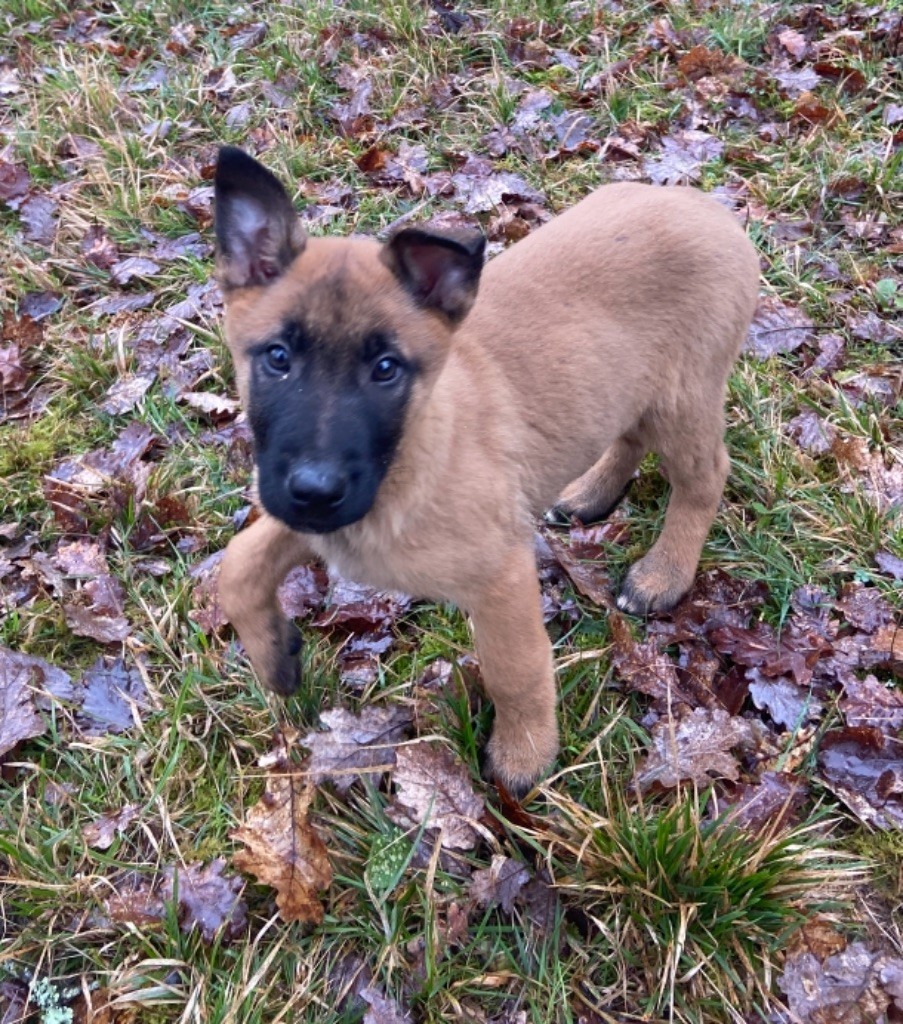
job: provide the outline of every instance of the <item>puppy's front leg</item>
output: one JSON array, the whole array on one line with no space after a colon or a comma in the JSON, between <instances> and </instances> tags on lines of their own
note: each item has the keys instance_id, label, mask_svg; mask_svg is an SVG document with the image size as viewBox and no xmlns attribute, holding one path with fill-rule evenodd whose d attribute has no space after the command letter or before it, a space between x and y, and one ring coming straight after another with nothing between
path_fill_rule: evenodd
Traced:
<instances>
[{"instance_id":1,"label":"puppy's front leg","mask_svg":"<svg viewBox=\"0 0 903 1024\"><path fill-rule=\"evenodd\" d=\"M519 547L510 551L499 570L468 606L472 618L475 643L486 690L495 707L495 724L488 747L489 769L512 792L523 794L553 762L558 749L556 714L556 688L551 644L544 627L533 547Z\"/></svg>"},{"instance_id":2,"label":"puppy's front leg","mask_svg":"<svg viewBox=\"0 0 903 1024\"><path fill-rule=\"evenodd\" d=\"M301 645L300 635L294 625L282 613L277 597L277 589L291 568L315 557L304 537L265 513L258 521L235 536L228 545L221 567L219 582L220 605L238 634L262 683L283 696L294 693L300 684L300 666L298 656Z\"/></svg>"}]
</instances>

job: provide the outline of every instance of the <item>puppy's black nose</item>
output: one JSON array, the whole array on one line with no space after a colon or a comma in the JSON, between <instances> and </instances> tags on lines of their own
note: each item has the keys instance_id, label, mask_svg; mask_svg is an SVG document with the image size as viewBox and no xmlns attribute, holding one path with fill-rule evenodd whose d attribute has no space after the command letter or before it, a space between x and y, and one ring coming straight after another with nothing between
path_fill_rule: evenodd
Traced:
<instances>
[{"instance_id":1,"label":"puppy's black nose","mask_svg":"<svg viewBox=\"0 0 903 1024\"><path fill-rule=\"evenodd\" d=\"M296 466L290 471L287 481L288 493L295 504L303 507L314 506L337 508L344 501L347 491L348 479L343 473L325 463L313 462L306 462Z\"/></svg>"}]
</instances>

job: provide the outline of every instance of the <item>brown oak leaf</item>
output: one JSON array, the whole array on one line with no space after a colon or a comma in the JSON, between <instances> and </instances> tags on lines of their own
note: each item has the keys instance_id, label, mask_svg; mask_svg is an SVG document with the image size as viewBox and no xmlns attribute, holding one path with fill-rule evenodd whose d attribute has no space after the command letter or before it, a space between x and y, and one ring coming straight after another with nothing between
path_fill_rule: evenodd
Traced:
<instances>
[{"instance_id":1,"label":"brown oak leaf","mask_svg":"<svg viewBox=\"0 0 903 1024\"><path fill-rule=\"evenodd\" d=\"M331 884L333 873L325 845L308 818L308 810L315 791L313 786L304 782L298 774L284 771L271 774L267 779L265 792L258 803L248 810L244 824L234 831L231 837L247 846L234 855L233 863L241 871L252 874L262 883L276 889L276 903L282 920L318 924L323 920L324 908L317 895Z\"/></svg>"},{"instance_id":2,"label":"brown oak leaf","mask_svg":"<svg viewBox=\"0 0 903 1024\"><path fill-rule=\"evenodd\" d=\"M223 928L227 938L237 938L245 931L247 923L247 906L241 897L245 887L244 880L237 876L225 877L226 860L220 858L205 866L193 862L182 867L168 866L165 871L161 895L167 901L177 899L179 923L182 931L187 933L195 929L199 930L205 943L210 943Z\"/></svg>"},{"instance_id":3,"label":"brown oak leaf","mask_svg":"<svg viewBox=\"0 0 903 1024\"><path fill-rule=\"evenodd\" d=\"M387 812L390 818L402 827L412 828L424 826L440 830L442 847L465 850L475 847L479 835L473 824L483 814L484 802L474 791L468 769L442 744L431 741L421 741L398 749L396 768L392 776L397 792Z\"/></svg>"},{"instance_id":4,"label":"brown oak leaf","mask_svg":"<svg viewBox=\"0 0 903 1024\"><path fill-rule=\"evenodd\" d=\"M658 722L652 729L652 747L644 763L636 773L635 780L644 791L654 786L673 788L683 781L692 781L701 785L708 785L715 778L738 780L739 768L736 758L730 752L732 748L754 741L750 724L744 719L731 716L724 710L696 709L679 720L669 719Z\"/></svg>"},{"instance_id":5,"label":"brown oak leaf","mask_svg":"<svg viewBox=\"0 0 903 1024\"><path fill-rule=\"evenodd\" d=\"M130 804L111 814L106 814L87 825L81 832L88 846L101 850L109 849L115 839L116 833L122 834L139 814L139 807L135 804Z\"/></svg>"},{"instance_id":6,"label":"brown oak leaf","mask_svg":"<svg viewBox=\"0 0 903 1024\"><path fill-rule=\"evenodd\" d=\"M471 897L483 907L500 906L505 913L509 914L513 912L514 903L523 888L530 881L530 873L521 862L500 854L492 856L491 867L474 872L469 887Z\"/></svg>"},{"instance_id":7,"label":"brown oak leaf","mask_svg":"<svg viewBox=\"0 0 903 1024\"><path fill-rule=\"evenodd\" d=\"M361 774L383 773L396 765L396 745L408 732L412 721L410 713L397 705L383 707L370 705L363 708L358 716L342 708L336 708L322 712L319 719L328 727L328 731L311 732L299 742L311 751L309 770L312 779L317 785L328 778L340 792L346 792Z\"/></svg>"}]
</instances>

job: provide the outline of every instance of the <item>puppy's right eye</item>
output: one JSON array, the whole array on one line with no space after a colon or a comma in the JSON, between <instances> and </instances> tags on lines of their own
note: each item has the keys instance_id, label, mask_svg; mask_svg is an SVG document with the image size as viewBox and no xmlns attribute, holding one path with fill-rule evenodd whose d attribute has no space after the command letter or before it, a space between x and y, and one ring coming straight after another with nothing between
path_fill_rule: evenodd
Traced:
<instances>
[{"instance_id":1,"label":"puppy's right eye","mask_svg":"<svg viewBox=\"0 0 903 1024\"><path fill-rule=\"evenodd\" d=\"M275 344L268 347L264 353L264 360L266 368L273 373L282 376L288 373L291 363L290 353L286 347L280 344Z\"/></svg>"}]
</instances>

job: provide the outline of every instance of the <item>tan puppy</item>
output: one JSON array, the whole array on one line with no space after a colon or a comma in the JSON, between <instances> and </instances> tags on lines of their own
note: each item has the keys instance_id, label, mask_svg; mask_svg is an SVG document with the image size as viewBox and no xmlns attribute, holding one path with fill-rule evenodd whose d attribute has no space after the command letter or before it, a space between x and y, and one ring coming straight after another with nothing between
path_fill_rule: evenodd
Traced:
<instances>
[{"instance_id":1,"label":"tan puppy","mask_svg":"<svg viewBox=\"0 0 903 1024\"><path fill-rule=\"evenodd\" d=\"M534 560L534 517L553 504L587 522L609 513L647 451L659 453L672 488L661 537L629 571L618 604L634 614L668 609L689 589L728 474L723 413L726 381L753 315L759 283L757 254L730 213L698 191L627 183L604 186L483 267L483 239L401 229L386 245L367 238L306 238L286 192L271 174L240 150L222 149L216 179L218 272L226 297L226 334L255 439L262 518L230 542L222 567L220 598L264 684L288 694L299 685L297 633L278 608L276 588L293 565L318 557L356 581L456 603L471 616L485 686L496 707L489 767L506 786L522 791L550 766L557 752L556 693L551 646L544 628Z\"/></svg>"}]
</instances>

